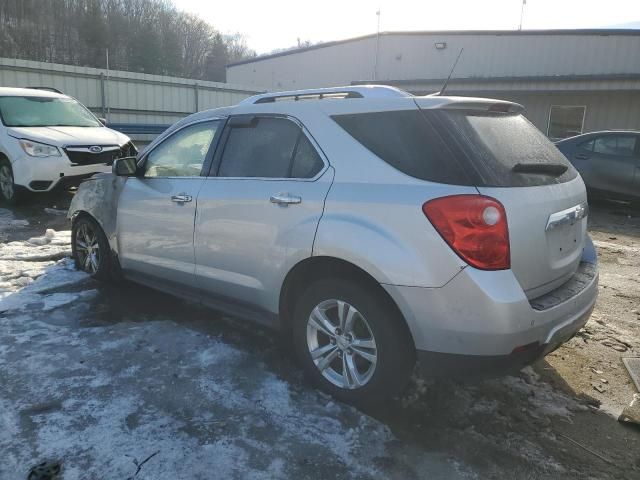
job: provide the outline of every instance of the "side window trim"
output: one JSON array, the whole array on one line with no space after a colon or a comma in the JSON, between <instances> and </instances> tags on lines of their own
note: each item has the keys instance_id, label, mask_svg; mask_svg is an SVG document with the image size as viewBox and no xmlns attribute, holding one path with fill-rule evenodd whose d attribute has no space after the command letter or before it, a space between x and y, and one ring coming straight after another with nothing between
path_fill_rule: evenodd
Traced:
<instances>
[{"instance_id":1,"label":"side window trim","mask_svg":"<svg viewBox=\"0 0 640 480\"><path fill-rule=\"evenodd\" d=\"M213 117L211 118L198 120L184 125L174 131L157 144L150 150L145 152L137 163L137 169L143 169L150 154L167 141L183 130L199 124L218 122L219 124L217 131L226 131L226 126L227 118L223 117ZM179 178L183 179L188 178L195 178L206 177L211 165L215 151L220 142L221 135L216 134L213 139L206 154L201 171L199 175L180 177L173 176L161 177L142 177L146 179L163 178Z\"/></svg>"},{"instance_id":2,"label":"side window trim","mask_svg":"<svg viewBox=\"0 0 640 480\"><path fill-rule=\"evenodd\" d=\"M218 138L217 147L213 156L210 167L204 175L211 178L235 180L239 179L269 181L299 181L310 182L315 181L323 175L330 166L328 159L319 145L301 121L295 117L285 114L249 113L245 114L230 115L226 120L222 134ZM230 132L232 128L231 119L239 117L274 118L285 119L291 121L299 127L300 133L306 137L323 163L323 166L314 177L308 178L278 177L219 177L221 162ZM293 168L293 161L299 145L301 137L299 136L297 140L293 151L289 168L290 175Z\"/></svg>"}]
</instances>

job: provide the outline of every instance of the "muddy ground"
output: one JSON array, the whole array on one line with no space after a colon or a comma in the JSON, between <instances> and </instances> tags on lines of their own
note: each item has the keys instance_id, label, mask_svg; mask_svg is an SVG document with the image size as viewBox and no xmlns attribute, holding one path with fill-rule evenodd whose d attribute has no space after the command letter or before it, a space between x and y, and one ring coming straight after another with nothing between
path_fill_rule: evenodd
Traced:
<instances>
[{"instance_id":1,"label":"muddy ground","mask_svg":"<svg viewBox=\"0 0 640 480\"><path fill-rule=\"evenodd\" d=\"M618 423L617 417L636 392L620 358L640 354L640 212L623 205L600 202L591 206L590 229L600 258L600 295L592 318L573 340L519 375L469 384L450 381L426 382L416 378L403 397L363 411L337 403L310 387L274 334L135 285L104 286L72 271L71 263L63 258L68 250L68 235L51 233L48 245L27 242L28 238L44 235L46 228L62 231L69 229L62 211L69 205L68 193L38 199L27 207L0 210L0 287L6 290L0 306L0 480L23 478L31 465L46 457L63 462L63 479L124 478L455 478L588 478L597 479L640 478L640 428Z\"/></svg>"}]
</instances>

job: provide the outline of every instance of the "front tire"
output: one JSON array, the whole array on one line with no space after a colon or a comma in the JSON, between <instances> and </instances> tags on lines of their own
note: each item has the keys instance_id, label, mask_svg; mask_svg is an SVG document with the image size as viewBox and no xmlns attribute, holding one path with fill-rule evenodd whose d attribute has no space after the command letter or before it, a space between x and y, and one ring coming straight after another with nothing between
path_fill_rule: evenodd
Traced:
<instances>
[{"instance_id":1,"label":"front tire","mask_svg":"<svg viewBox=\"0 0 640 480\"><path fill-rule=\"evenodd\" d=\"M23 188L15 184L13 173L12 166L9 160L5 158L0 158L0 200L9 205L16 205L23 199L24 195Z\"/></svg>"},{"instance_id":2,"label":"front tire","mask_svg":"<svg viewBox=\"0 0 640 480\"><path fill-rule=\"evenodd\" d=\"M307 375L318 386L340 400L350 403L363 404L399 394L407 384L415 363L415 350L409 334L397 309L375 288L364 288L368 283L337 279L324 279L311 284L302 295L295 306L293 321L293 336L296 352Z\"/></svg>"},{"instance_id":3,"label":"front tire","mask_svg":"<svg viewBox=\"0 0 640 480\"><path fill-rule=\"evenodd\" d=\"M72 252L77 268L84 271L93 277L100 280L109 280L111 276L111 255L108 241L102 229L95 220L85 215L82 215L74 221L72 228Z\"/></svg>"}]
</instances>

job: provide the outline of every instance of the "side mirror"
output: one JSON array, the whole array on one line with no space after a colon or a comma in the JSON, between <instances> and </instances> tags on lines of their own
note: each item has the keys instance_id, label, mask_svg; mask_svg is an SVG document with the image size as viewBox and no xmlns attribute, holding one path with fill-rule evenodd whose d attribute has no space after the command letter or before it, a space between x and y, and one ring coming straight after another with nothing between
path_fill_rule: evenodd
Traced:
<instances>
[{"instance_id":1,"label":"side mirror","mask_svg":"<svg viewBox=\"0 0 640 480\"><path fill-rule=\"evenodd\" d=\"M104 126L106 126L107 122L106 118L100 117L98 117L99 122Z\"/></svg>"},{"instance_id":2,"label":"side mirror","mask_svg":"<svg viewBox=\"0 0 640 480\"><path fill-rule=\"evenodd\" d=\"M117 176L135 176L137 171L137 157L125 157L117 159L113 162L112 169L112 173Z\"/></svg>"}]
</instances>

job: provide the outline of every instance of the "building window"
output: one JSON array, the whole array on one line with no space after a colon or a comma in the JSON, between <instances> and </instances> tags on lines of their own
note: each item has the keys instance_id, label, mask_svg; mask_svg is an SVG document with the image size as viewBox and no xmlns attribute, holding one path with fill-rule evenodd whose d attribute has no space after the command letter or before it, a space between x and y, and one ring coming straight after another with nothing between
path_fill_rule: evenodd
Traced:
<instances>
[{"instance_id":1,"label":"building window","mask_svg":"<svg viewBox=\"0 0 640 480\"><path fill-rule=\"evenodd\" d=\"M550 139L555 140L574 136L582 133L586 110L586 106L564 106L552 105L550 109L547 134Z\"/></svg>"}]
</instances>

